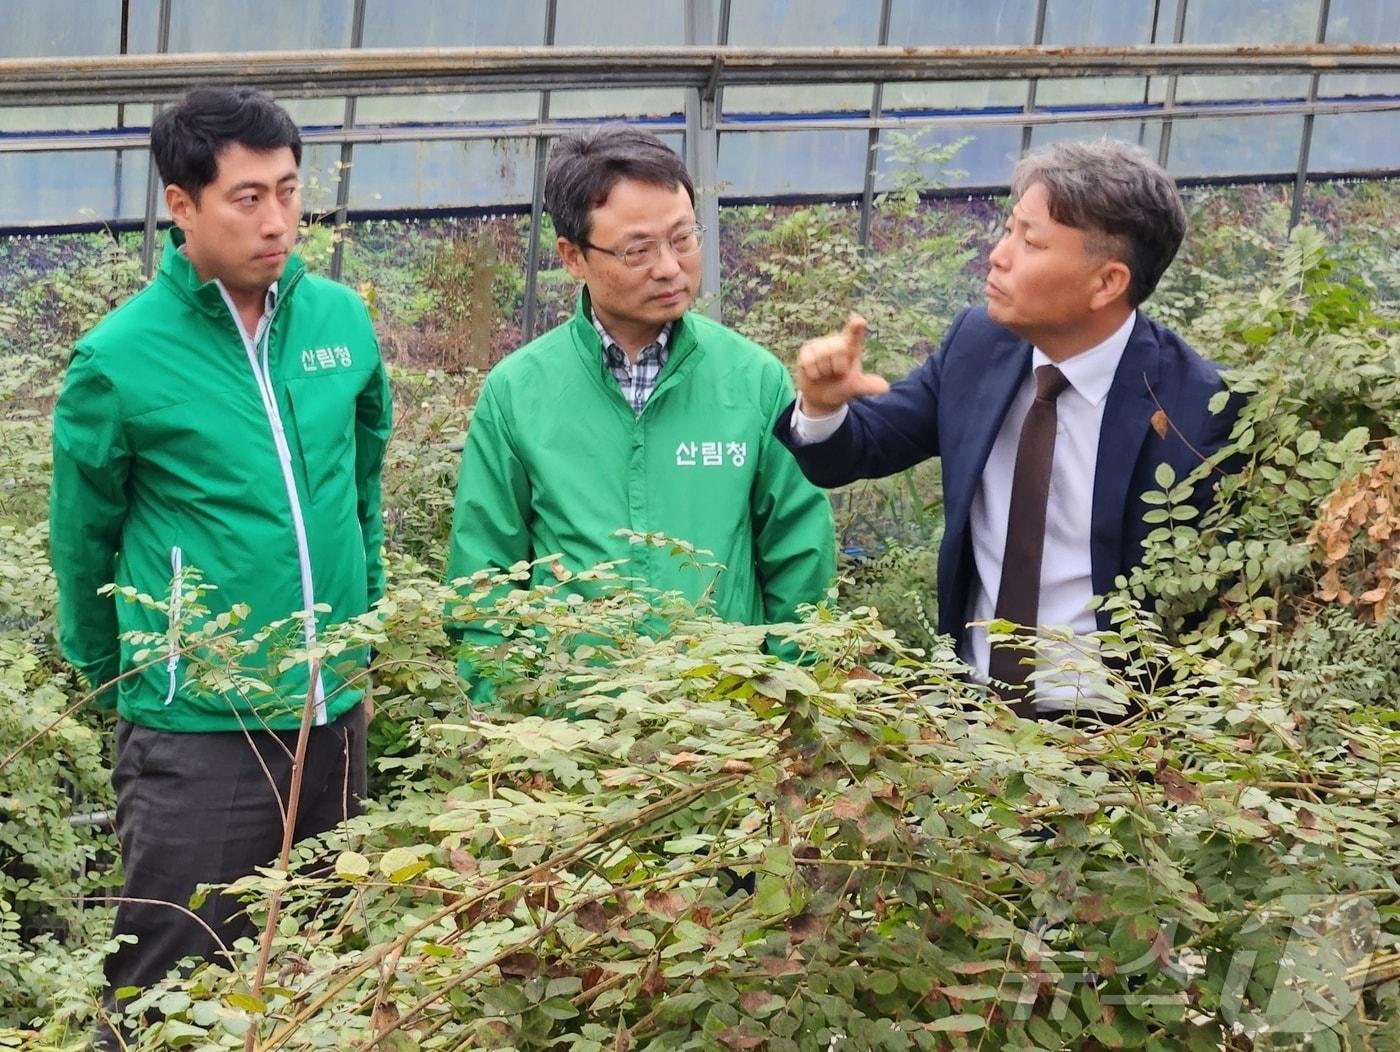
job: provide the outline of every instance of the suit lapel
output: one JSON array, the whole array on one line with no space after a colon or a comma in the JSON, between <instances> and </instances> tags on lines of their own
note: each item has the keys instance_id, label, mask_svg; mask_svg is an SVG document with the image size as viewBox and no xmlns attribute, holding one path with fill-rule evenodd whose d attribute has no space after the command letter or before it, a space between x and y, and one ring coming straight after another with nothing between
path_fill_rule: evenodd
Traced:
<instances>
[{"instance_id":1,"label":"suit lapel","mask_svg":"<svg viewBox=\"0 0 1400 1052\"><path fill-rule=\"evenodd\" d=\"M1158 406L1152 392L1161 397L1159 378L1160 351L1153 332L1140 311L1107 397L1101 427L1094 481L1091 536L1092 583L1096 595L1110 591L1121 566L1124 537L1123 527L1134 469Z\"/></svg>"},{"instance_id":2,"label":"suit lapel","mask_svg":"<svg viewBox=\"0 0 1400 1052\"><path fill-rule=\"evenodd\" d=\"M980 479L1010 404L1029 368L1032 348L1028 342L1017 339L998 348L990 355L978 378L973 396L969 402L967 448L973 452L974 458L970 463L973 490ZM973 493L967 493L967 507L971 504Z\"/></svg>"}]
</instances>

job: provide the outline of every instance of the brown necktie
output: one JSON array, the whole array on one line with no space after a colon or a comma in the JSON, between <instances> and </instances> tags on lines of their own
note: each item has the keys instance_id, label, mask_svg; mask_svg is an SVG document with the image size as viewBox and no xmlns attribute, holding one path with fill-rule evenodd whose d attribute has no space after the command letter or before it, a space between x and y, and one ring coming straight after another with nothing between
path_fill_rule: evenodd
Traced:
<instances>
[{"instance_id":1,"label":"brown necktie","mask_svg":"<svg viewBox=\"0 0 1400 1052\"><path fill-rule=\"evenodd\" d=\"M1036 396L1024 420L1018 444L1012 483L1008 527L995 615L1033 632L1038 623L1041 571L1046 521L1046 514L1057 425L1056 399L1069 383L1054 365L1043 365L1035 369ZM1022 662L1033 655L1028 648L1004 644L992 646L989 667L990 678L1008 685L998 690L1018 714L1029 719L1035 715L1034 703L1026 679L1032 667Z\"/></svg>"}]
</instances>

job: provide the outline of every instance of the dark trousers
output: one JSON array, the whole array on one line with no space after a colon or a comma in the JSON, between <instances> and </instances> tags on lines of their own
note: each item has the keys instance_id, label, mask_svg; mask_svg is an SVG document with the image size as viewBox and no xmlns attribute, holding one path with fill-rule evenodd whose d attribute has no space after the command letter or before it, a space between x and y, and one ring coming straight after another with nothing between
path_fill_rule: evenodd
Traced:
<instances>
[{"instance_id":1,"label":"dark trousers","mask_svg":"<svg viewBox=\"0 0 1400 1052\"><path fill-rule=\"evenodd\" d=\"M135 935L136 943L124 943L105 961L106 1011L115 1010L115 991L126 986L144 987L160 979L185 956L210 959L220 956L219 945L205 928L166 902L186 907L199 883L227 884L277 860L283 836L283 811L288 800L297 731L174 733L156 731L122 720L117 727L117 760L112 777L117 799L117 830L125 877L122 897L148 901L118 903L113 934ZM359 705L333 723L310 729L294 839L316 836L357 812L366 791L365 718ZM226 947L255 930L236 899L212 892L195 912Z\"/></svg>"}]
</instances>

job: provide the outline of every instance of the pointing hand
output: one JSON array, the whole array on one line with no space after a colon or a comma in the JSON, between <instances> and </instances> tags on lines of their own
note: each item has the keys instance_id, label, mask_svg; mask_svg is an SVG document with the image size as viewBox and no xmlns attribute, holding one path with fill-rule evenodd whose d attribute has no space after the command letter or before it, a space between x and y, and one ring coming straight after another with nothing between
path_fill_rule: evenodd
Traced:
<instances>
[{"instance_id":1,"label":"pointing hand","mask_svg":"<svg viewBox=\"0 0 1400 1052\"><path fill-rule=\"evenodd\" d=\"M856 397L882 394L889 390L889 383L878 375L864 372L862 366L863 343L868 324L862 316L852 313L840 331L805 342L799 351L795 373L801 410L809 416L823 416L832 413Z\"/></svg>"}]
</instances>

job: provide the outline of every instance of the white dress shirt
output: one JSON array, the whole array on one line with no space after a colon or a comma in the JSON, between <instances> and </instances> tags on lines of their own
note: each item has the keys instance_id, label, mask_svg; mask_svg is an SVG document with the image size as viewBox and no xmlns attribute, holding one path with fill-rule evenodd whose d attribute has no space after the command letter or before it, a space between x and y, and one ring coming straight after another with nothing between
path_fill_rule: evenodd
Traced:
<instances>
[{"instance_id":1,"label":"white dress shirt","mask_svg":"<svg viewBox=\"0 0 1400 1052\"><path fill-rule=\"evenodd\" d=\"M970 534L976 571L965 616L969 624L960 656L984 679L989 666L990 648L985 627L976 623L994 619L1008 525L1013 473L1021 429L1035 394L1034 367L1055 363L1069 382L1057 401L1057 433L1046 514L1046 534L1042 560L1039 620L1043 626L1067 626L1076 637L1086 637L1097 630L1095 615L1088 607L1093 595L1090 542L1094 483L1100 431L1106 399L1137 317L1135 311L1106 341L1059 364L1035 347L1030 367L1011 401L984 468L970 510ZM1055 670L1034 683L1037 707L1046 712L1092 704L1097 695L1092 683L1093 676L1052 661ZM846 418L846 406L822 418L805 415L799 406L793 413L792 435L799 444L814 444L832 436ZM1064 646L1061 662L1082 664L1096 649L1090 639L1078 639Z\"/></svg>"}]
</instances>

